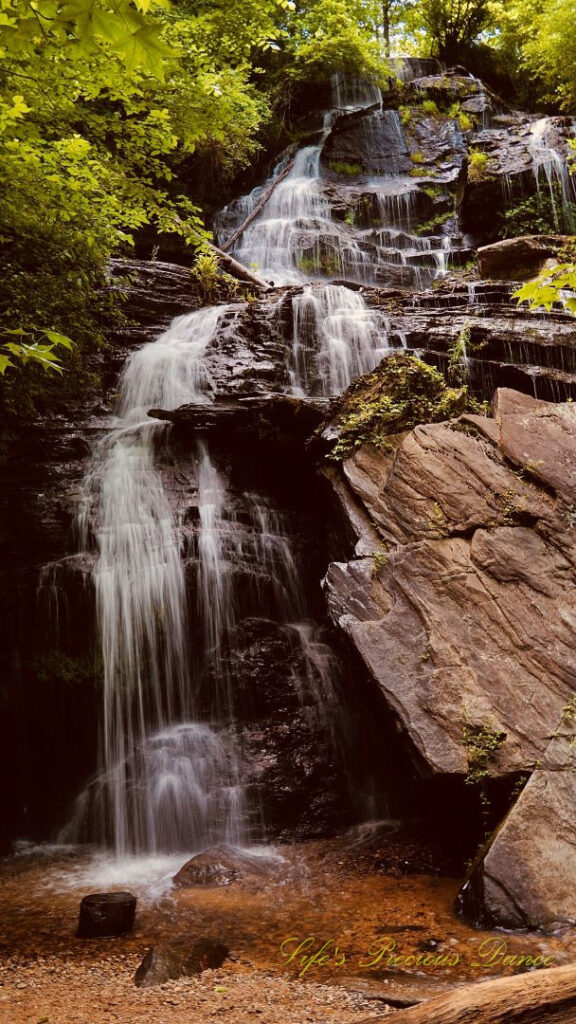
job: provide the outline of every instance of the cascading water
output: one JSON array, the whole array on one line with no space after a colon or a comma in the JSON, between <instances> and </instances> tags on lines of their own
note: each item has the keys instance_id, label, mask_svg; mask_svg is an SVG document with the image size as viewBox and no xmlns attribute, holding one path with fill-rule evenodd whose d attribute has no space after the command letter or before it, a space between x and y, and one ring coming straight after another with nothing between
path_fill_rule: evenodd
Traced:
<instances>
[{"instance_id":1,"label":"cascading water","mask_svg":"<svg viewBox=\"0 0 576 1024\"><path fill-rule=\"evenodd\" d=\"M423 288L446 273L451 242L447 236L420 236L413 228L414 207L421 195L414 178L409 175L410 161L398 110L381 109L382 93L371 81L336 75L332 78L333 109L325 114L318 141L297 150L290 173L273 187L288 165L290 153L283 154L269 180L225 209L217 220L218 242L222 245L252 215L268 190L273 189L263 207L236 240L233 254L238 261L255 269L262 277L278 286L341 279L362 284L399 285ZM386 140L386 159L376 175L360 174L362 184L349 193L347 184L332 185L320 172L325 142L341 114L368 108L369 113L358 122L355 129L362 135L364 152L380 151L383 136ZM343 197L352 204L345 217L335 215L333 208Z\"/></svg>"},{"instance_id":2,"label":"cascading water","mask_svg":"<svg viewBox=\"0 0 576 1024\"><path fill-rule=\"evenodd\" d=\"M533 123L528 146L533 162L533 170L538 191L544 186L549 193L556 230L573 232L576 228L576 191L572 177L569 172L567 161L556 149L547 142L547 136L550 130L550 119L544 116Z\"/></svg>"},{"instance_id":3,"label":"cascading water","mask_svg":"<svg viewBox=\"0 0 576 1024\"><path fill-rule=\"evenodd\" d=\"M344 72L336 72L331 77L332 104L335 109L349 111L382 103L382 93L380 88L372 79L348 74Z\"/></svg>"},{"instance_id":4,"label":"cascading water","mask_svg":"<svg viewBox=\"0 0 576 1024\"><path fill-rule=\"evenodd\" d=\"M198 442L188 477L198 512L191 527L180 521L165 487L162 459L170 457L169 428L147 416L149 408L174 409L182 405L212 403L218 391L204 356L241 308L240 304L202 310L176 319L166 332L131 357L122 376L120 414L97 449L86 483L81 522L85 548L92 530L97 550L94 579L104 665L104 706L100 773L79 798L65 838L111 842L117 853L197 850L221 840L239 844L251 838L247 820L255 818L247 802L232 664L239 605L258 618L273 617L295 651L295 691L311 701L335 749L342 748L343 724L336 693L337 663L312 620L300 587L301 571L294 558L288 524L260 493L248 493L239 504L225 468L215 460L206 442ZM304 147L294 157L293 167L240 238L234 255L277 284L305 286L287 298L292 307L293 343L288 362L291 393L300 396L337 394L359 375L372 369L389 348L384 316L368 310L360 291L328 280L333 272L367 281L374 272L370 247L364 247L361 230L334 219L319 179L321 151L336 113L328 113L318 142ZM429 240L418 245L409 230L413 182L396 182L394 161L384 187L375 186L390 249L402 253L395 261L404 266L412 251L429 252ZM340 80L335 87L345 109L380 101L374 91ZM262 196L262 189L235 205L238 227ZM388 127L403 146L398 117ZM377 262L385 267L390 254L380 250ZM390 112L380 112L388 125Z\"/></svg>"},{"instance_id":5,"label":"cascading water","mask_svg":"<svg viewBox=\"0 0 576 1024\"><path fill-rule=\"evenodd\" d=\"M292 299L293 321L293 339L291 377L293 394L301 397L317 393L326 396L334 395L344 390L354 378L373 369L387 350L385 331L377 315L368 309L359 293L339 285L330 285L319 288L308 286Z\"/></svg>"},{"instance_id":6,"label":"cascading water","mask_svg":"<svg viewBox=\"0 0 576 1024\"><path fill-rule=\"evenodd\" d=\"M233 746L206 725L195 723L189 665L185 579L177 527L155 463L155 450L166 427L147 417L147 410L156 403L173 409L185 401L207 402L207 381L201 359L228 307L206 309L176 319L166 333L130 357L122 377L120 413L96 451L93 466L85 482L85 501L79 522L85 546L93 523L98 556L93 573L104 669L104 709L102 735L102 773L80 797L71 822L64 831L64 839L94 838L112 841L117 853L186 849L211 842L214 835L238 842L242 835L242 799L239 793L237 759ZM202 562L206 577L217 576L218 566L210 561L210 522L212 503L210 494L200 501L200 514L204 519Z\"/></svg>"},{"instance_id":7,"label":"cascading water","mask_svg":"<svg viewBox=\"0 0 576 1024\"><path fill-rule=\"evenodd\" d=\"M321 276L328 260L336 273L346 275L363 258L355 239L339 236L331 219L329 204L319 185L319 164L322 147L330 129L333 115L328 113L324 120L324 126L319 143L301 148L295 156L292 169L286 179L278 184L262 212L247 228L233 251L235 258L248 266L255 265L260 275L276 285L299 284L315 276ZM257 189L242 204L238 212L243 219L254 209L261 196L261 189ZM276 169L275 176L279 175L283 167L283 160Z\"/></svg>"},{"instance_id":8,"label":"cascading water","mask_svg":"<svg viewBox=\"0 0 576 1024\"><path fill-rule=\"evenodd\" d=\"M344 729L334 727L339 713L335 691L336 661L318 637L300 587L301 572L292 553L289 525L258 493L245 494L238 514L225 473L217 467L205 442L198 442L190 478L197 508L196 525L186 539L164 488L160 457L167 427L146 415L152 405L170 409L186 403L211 403L213 385L202 358L224 323L240 306L223 306L177 318L165 333L129 358L122 380L120 412L97 449L85 485L80 524L85 549L93 531L98 554L93 573L104 668L104 705L100 773L77 799L72 818L60 835L62 840L111 843L117 854L194 851L221 841L238 844L249 839L241 750L236 728L238 709L229 663L240 602L244 611L260 617L272 615L289 636L302 668L294 689L309 697L337 749ZM344 360L348 374L361 367L361 338L374 327L362 323L364 304L356 303L357 325L348 327L357 340L352 362ZM193 567L195 607L188 609L186 567Z\"/></svg>"}]
</instances>

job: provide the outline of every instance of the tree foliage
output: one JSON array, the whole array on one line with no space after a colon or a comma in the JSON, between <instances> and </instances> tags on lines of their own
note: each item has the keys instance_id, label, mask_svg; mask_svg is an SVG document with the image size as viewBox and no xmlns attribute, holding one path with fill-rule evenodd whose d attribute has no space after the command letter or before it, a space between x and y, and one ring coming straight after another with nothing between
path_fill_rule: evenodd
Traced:
<instances>
[{"instance_id":1,"label":"tree foliage","mask_svg":"<svg viewBox=\"0 0 576 1024\"><path fill-rule=\"evenodd\" d=\"M576 35L574 31L574 0L491 0L493 23L497 27L489 41L503 56L511 73L516 76L522 74L531 81L536 100L559 103L563 109L570 112L576 110Z\"/></svg>"},{"instance_id":2,"label":"tree foliage","mask_svg":"<svg viewBox=\"0 0 576 1024\"><path fill-rule=\"evenodd\" d=\"M4 345L0 371L8 369L18 357L54 367L56 341L41 346L35 338L39 329L56 331L60 337L74 336L75 312L92 301L111 253L130 245L136 232L149 223L159 232L177 232L195 244L205 236L200 212L178 177L179 163L202 148L214 151L225 171L247 162L257 145L256 134L268 112L267 102L252 80L251 52L269 45L289 0L246 0L240 9L218 0L169 7L163 0L0 0L0 243L7 275L0 310L3 329L21 332ZM41 279L58 272L69 290L65 304L56 289L52 302Z\"/></svg>"},{"instance_id":3,"label":"tree foliage","mask_svg":"<svg viewBox=\"0 0 576 1024\"><path fill-rule=\"evenodd\" d=\"M384 70L378 36L378 29L381 12L380 5L369 0L307 0L293 11L287 21L285 44L282 48L283 56L282 64L292 78L304 77L308 79L336 71L350 71L360 75L381 76Z\"/></svg>"},{"instance_id":4,"label":"tree foliage","mask_svg":"<svg viewBox=\"0 0 576 1024\"><path fill-rule=\"evenodd\" d=\"M414 9L415 24L421 23L425 31L430 49L433 54L449 64L457 63L464 60L481 33L491 24L492 16L488 0L419 0Z\"/></svg>"}]
</instances>

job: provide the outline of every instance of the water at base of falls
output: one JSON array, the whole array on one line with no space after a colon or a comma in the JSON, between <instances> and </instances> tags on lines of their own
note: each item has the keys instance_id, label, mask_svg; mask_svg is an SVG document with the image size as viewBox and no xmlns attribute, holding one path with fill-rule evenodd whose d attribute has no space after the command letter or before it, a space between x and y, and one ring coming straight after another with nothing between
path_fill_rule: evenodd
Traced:
<instances>
[{"instance_id":1,"label":"water at base of falls","mask_svg":"<svg viewBox=\"0 0 576 1024\"><path fill-rule=\"evenodd\" d=\"M112 761L78 798L71 819L60 834L60 842L110 843L119 855L131 852L178 852L199 849L224 841L235 845L243 841L243 794L239 779L237 750L210 727L204 723L182 722L139 738L123 762Z\"/></svg>"}]
</instances>

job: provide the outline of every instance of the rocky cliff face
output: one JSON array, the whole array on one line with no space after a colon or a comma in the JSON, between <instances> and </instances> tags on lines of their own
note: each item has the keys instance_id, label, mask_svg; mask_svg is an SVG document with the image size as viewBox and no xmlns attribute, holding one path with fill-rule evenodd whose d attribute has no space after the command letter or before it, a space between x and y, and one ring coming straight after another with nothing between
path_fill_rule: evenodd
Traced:
<instances>
[{"instance_id":1,"label":"rocky cliff face","mask_svg":"<svg viewBox=\"0 0 576 1024\"><path fill-rule=\"evenodd\" d=\"M402 435L389 437L384 447L363 446L337 470L326 471L356 539L354 558L329 565L325 585L331 617L351 639L430 774L461 775L480 785L490 777L532 772L529 782L467 884L463 906L473 915L503 926L551 926L574 921L572 867L574 778L570 744L549 743L559 726L571 734L576 673L575 641L576 561L574 554L576 463L576 412L571 404L551 405L502 388L496 392L493 417L466 414L448 423L420 426Z\"/></svg>"}]
</instances>

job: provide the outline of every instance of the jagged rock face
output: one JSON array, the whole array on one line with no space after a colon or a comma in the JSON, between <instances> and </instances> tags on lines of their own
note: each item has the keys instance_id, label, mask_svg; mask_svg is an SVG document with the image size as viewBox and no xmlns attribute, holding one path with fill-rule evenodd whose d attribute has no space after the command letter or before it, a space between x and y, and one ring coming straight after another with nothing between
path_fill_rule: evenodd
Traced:
<instances>
[{"instance_id":1,"label":"jagged rock face","mask_svg":"<svg viewBox=\"0 0 576 1024\"><path fill-rule=\"evenodd\" d=\"M530 768L544 751L576 682L573 523L576 413L571 405L552 406L506 390L500 390L494 419L467 414L455 422L420 427L392 441L391 450L362 449L345 463L337 497L349 511L360 545L355 559L330 565L325 582L331 617L350 637L431 773L467 773L470 762L465 730L487 728L500 738L490 769L496 776ZM367 554L375 533L385 554L376 562Z\"/></svg>"}]
</instances>

